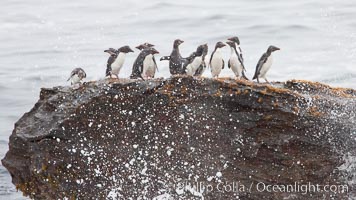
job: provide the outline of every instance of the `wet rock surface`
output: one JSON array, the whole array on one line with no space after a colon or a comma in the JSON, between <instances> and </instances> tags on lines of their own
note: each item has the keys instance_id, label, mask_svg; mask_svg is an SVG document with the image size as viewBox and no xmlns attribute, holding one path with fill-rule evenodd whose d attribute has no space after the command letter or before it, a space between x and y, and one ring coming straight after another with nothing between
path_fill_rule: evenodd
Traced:
<instances>
[{"instance_id":1,"label":"wet rock surface","mask_svg":"<svg viewBox=\"0 0 356 200\"><path fill-rule=\"evenodd\" d=\"M267 85L229 79L199 79L188 77L175 77L168 79L157 79L145 81L119 80L114 79L87 83L78 88L64 87L56 87L49 89L42 89L39 100L31 111L25 114L16 124L9 143L9 150L2 162L11 174L13 182L24 195L38 199L173 199L348 199L355 196L356 170L356 126L355 121L356 99L356 90L333 88L322 84L295 80ZM279 192L267 191L266 185L293 185L297 187L304 184L321 185L347 185L347 192L315 192L287 191L280 187Z\"/></svg>"}]
</instances>

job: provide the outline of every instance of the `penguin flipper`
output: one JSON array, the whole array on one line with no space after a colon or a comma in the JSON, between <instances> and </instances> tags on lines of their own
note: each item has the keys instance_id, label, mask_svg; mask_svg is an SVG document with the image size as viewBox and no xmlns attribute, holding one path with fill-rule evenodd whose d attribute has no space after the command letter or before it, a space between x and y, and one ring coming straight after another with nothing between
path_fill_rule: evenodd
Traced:
<instances>
[{"instance_id":1,"label":"penguin flipper","mask_svg":"<svg viewBox=\"0 0 356 200\"><path fill-rule=\"evenodd\" d=\"M172 58L169 56L164 56L160 58L160 61L165 60L170 60Z\"/></svg>"},{"instance_id":2,"label":"penguin flipper","mask_svg":"<svg viewBox=\"0 0 356 200\"><path fill-rule=\"evenodd\" d=\"M79 76L80 68L77 68L73 70L72 71L69 78L68 77L67 81L71 80L72 77L76 74L78 74ZM85 73L85 72L84 71L84 73Z\"/></svg>"},{"instance_id":3,"label":"penguin flipper","mask_svg":"<svg viewBox=\"0 0 356 200\"><path fill-rule=\"evenodd\" d=\"M106 72L106 76L111 76L112 74L112 70L111 66L107 66Z\"/></svg>"},{"instance_id":4,"label":"penguin flipper","mask_svg":"<svg viewBox=\"0 0 356 200\"><path fill-rule=\"evenodd\" d=\"M182 74L186 74L187 66L193 61L196 56L195 52L191 53L189 57L185 58L183 58L181 59L183 66L182 70Z\"/></svg>"},{"instance_id":5,"label":"penguin flipper","mask_svg":"<svg viewBox=\"0 0 356 200\"><path fill-rule=\"evenodd\" d=\"M181 59L181 64L183 67L189 63L188 59L186 58L181 58L180 61Z\"/></svg>"},{"instance_id":6,"label":"penguin flipper","mask_svg":"<svg viewBox=\"0 0 356 200\"><path fill-rule=\"evenodd\" d=\"M223 59L222 60L222 69L224 69L224 67L225 63Z\"/></svg>"},{"instance_id":7,"label":"penguin flipper","mask_svg":"<svg viewBox=\"0 0 356 200\"><path fill-rule=\"evenodd\" d=\"M112 75L111 74L112 69L111 67L112 63L114 63L117 57L117 54L113 54L108 58L106 72L106 76Z\"/></svg>"},{"instance_id":8,"label":"penguin flipper","mask_svg":"<svg viewBox=\"0 0 356 200\"><path fill-rule=\"evenodd\" d=\"M152 58L156 69L158 73L158 70L159 72L156 61L154 55Z\"/></svg>"},{"instance_id":9,"label":"penguin flipper","mask_svg":"<svg viewBox=\"0 0 356 200\"><path fill-rule=\"evenodd\" d=\"M215 52L215 50L214 50L211 55L210 57L209 64L210 67L211 63L213 56Z\"/></svg>"},{"instance_id":10,"label":"penguin flipper","mask_svg":"<svg viewBox=\"0 0 356 200\"><path fill-rule=\"evenodd\" d=\"M237 52L236 48L235 47L235 52L238 57L238 59L242 66L244 71L246 71L244 64L244 60L242 56L242 53ZM240 47L239 46L239 51L242 52Z\"/></svg>"},{"instance_id":11,"label":"penguin flipper","mask_svg":"<svg viewBox=\"0 0 356 200\"><path fill-rule=\"evenodd\" d=\"M231 68L230 59L228 61L228 68L230 69Z\"/></svg>"},{"instance_id":12,"label":"penguin flipper","mask_svg":"<svg viewBox=\"0 0 356 200\"><path fill-rule=\"evenodd\" d=\"M70 77L66 80L69 81L75 74L74 70L73 70L70 75Z\"/></svg>"},{"instance_id":13,"label":"penguin flipper","mask_svg":"<svg viewBox=\"0 0 356 200\"><path fill-rule=\"evenodd\" d=\"M240 46L239 49L240 53L238 54L240 57L243 64L244 61L242 53L242 50Z\"/></svg>"},{"instance_id":14,"label":"penguin flipper","mask_svg":"<svg viewBox=\"0 0 356 200\"><path fill-rule=\"evenodd\" d=\"M246 79L244 80L249 80L246 76L243 70L242 72L242 78Z\"/></svg>"}]
</instances>

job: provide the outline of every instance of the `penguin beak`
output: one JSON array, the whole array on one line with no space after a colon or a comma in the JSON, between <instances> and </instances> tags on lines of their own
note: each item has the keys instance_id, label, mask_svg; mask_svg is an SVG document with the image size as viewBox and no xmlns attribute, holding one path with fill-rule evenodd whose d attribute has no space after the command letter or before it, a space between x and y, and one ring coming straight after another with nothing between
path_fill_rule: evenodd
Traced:
<instances>
[{"instance_id":1,"label":"penguin beak","mask_svg":"<svg viewBox=\"0 0 356 200\"><path fill-rule=\"evenodd\" d=\"M180 44L184 43L184 41L180 40Z\"/></svg>"},{"instance_id":2,"label":"penguin beak","mask_svg":"<svg viewBox=\"0 0 356 200\"><path fill-rule=\"evenodd\" d=\"M129 52L135 52L130 48L129 48Z\"/></svg>"},{"instance_id":3,"label":"penguin beak","mask_svg":"<svg viewBox=\"0 0 356 200\"><path fill-rule=\"evenodd\" d=\"M275 50L280 50L280 48L276 47Z\"/></svg>"},{"instance_id":4,"label":"penguin beak","mask_svg":"<svg viewBox=\"0 0 356 200\"><path fill-rule=\"evenodd\" d=\"M152 54L159 54L159 52L158 51L154 49L152 52L154 53Z\"/></svg>"},{"instance_id":5,"label":"penguin beak","mask_svg":"<svg viewBox=\"0 0 356 200\"><path fill-rule=\"evenodd\" d=\"M227 39L230 41L233 41L233 38L231 37Z\"/></svg>"}]
</instances>

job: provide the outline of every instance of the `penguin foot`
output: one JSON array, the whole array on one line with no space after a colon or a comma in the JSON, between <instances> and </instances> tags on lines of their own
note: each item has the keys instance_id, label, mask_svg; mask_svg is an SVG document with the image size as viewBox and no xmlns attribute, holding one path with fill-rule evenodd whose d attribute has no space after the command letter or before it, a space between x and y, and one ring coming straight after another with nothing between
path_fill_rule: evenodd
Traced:
<instances>
[{"instance_id":1,"label":"penguin foot","mask_svg":"<svg viewBox=\"0 0 356 200\"><path fill-rule=\"evenodd\" d=\"M72 87L75 91L76 90L80 88L81 88L82 84L80 83L75 83L77 84L73 84Z\"/></svg>"},{"instance_id":2,"label":"penguin foot","mask_svg":"<svg viewBox=\"0 0 356 200\"><path fill-rule=\"evenodd\" d=\"M260 83L258 76L257 78L257 83Z\"/></svg>"},{"instance_id":3,"label":"penguin foot","mask_svg":"<svg viewBox=\"0 0 356 200\"><path fill-rule=\"evenodd\" d=\"M109 76L107 77L110 78L114 78L119 79L118 75L112 74Z\"/></svg>"}]
</instances>

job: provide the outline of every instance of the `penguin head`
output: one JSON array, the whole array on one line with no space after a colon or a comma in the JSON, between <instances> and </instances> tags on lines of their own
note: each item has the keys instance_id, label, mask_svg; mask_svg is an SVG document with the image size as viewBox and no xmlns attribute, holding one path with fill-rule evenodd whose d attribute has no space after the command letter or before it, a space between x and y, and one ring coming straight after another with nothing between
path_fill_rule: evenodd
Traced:
<instances>
[{"instance_id":1,"label":"penguin head","mask_svg":"<svg viewBox=\"0 0 356 200\"><path fill-rule=\"evenodd\" d=\"M267 52L271 52L270 53L281 49L277 47L276 47L272 45L268 47Z\"/></svg>"},{"instance_id":2,"label":"penguin head","mask_svg":"<svg viewBox=\"0 0 356 200\"><path fill-rule=\"evenodd\" d=\"M196 56L202 56L204 49L203 45L199 45L196 50L195 55Z\"/></svg>"},{"instance_id":3,"label":"penguin head","mask_svg":"<svg viewBox=\"0 0 356 200\"><path fill-rule=\"evenodd\" d=\"M130 47L126 45L126 46L121 47L118 49L118 53L119 52L125 53L134 52Z\"/></svg>"},{"instance_id":4,"label":"penguin head","mask_svg":"<svg viewBox=\"0 0 356 200\"><path fill-rule=\"evenodd\" d=\"M221 48L227 45L225 45L225 44L221 42L217 42L215 48L216 49Z\"/></svg>"},{"instance_id":5,"label":"penguin head","mask_svg":"<svg viewBox=\"0 0 356 200\"><path fill-rule=\"evenodd\" d=\"M78 76L82 79L86 78L87 74L86 76L86 73L82 68L78 68Z\"/></svg>"},{"instance_id":6,"label":"penguin head","mask_svg":"<svg viewBox=\"0 0 356 200\"><path fill-rule=\"evenodd\" d=\"M174 42L174 47L177 47L181 44L185 42L179 39L176 39Z\"/></svg>"},{"instance_id":7,"label":"penguin head","mask_svg":"<svg viewBox=\"0 0 356 200\"><path fill-rule=\"evenodd\" d=\"M207 55L208 51L208 44L207 43L202 45L203 47L203 56Z\"/></svg>"},{"instance_id":8,"label":"penguin head","mask_svg":"<svg viewBox=\"0 0 356 200\"><path fill-rule=\"evenodd\" d=\"M146 42L142 45L148 46L146 47L151 47L156 46L147 42Z\"/></svg>"},{"instance_id":9,"label":"penguin head","mask_svg":"<svg viewBox=\"0 0 356 200\"><path fill-rule=\"evenodd\" d=\"M149 50L150 54L155 55L153 54L158 54L159 53L155 48L151 47L147 50Z\"/></svg>"},{"instance_id":10,"label":"penguin head","mask_svg":"<svg viewBox=\"0 0 356 200\"><path fill-rule=\"evenodd\" d=\"M228 40L236 43L239 45L240 45L240 43L239 38L235 36L236 37L232 37L228 38Z\"/></svg>"},{"instance_id":11,"label":"penguin head","mask_svg":"<svg viewBox=\"0 0 356 200\"><path fill-rule=\"evenodd\" d=\"M232 48L236 48L236 43L233 41L227 41L226 43Z\"/></svg>"},{"instance_id":12,"label":"penguin head","mask_svg":"<svg viewBox=\"0 0 356 200\"><path fill-rule=\"evenodd\" d=\"M67 81L68 81L70 80L72 76L77 75L80 79L81 80L85 78L86 78L86 72L81 68L76 68L72 70L70 77Z\"/></svg>"},{"instance_id":13,"label":"penguin head","mask_svg":"<svg viewBox=\"0 0 356 200\"><path fill-rule=\"evenodd\" d=\"M143 44L140 45L135 47L136 48L140 50L142 50L146 48L147 48L149 47Z\"/></svg>"},{"instance_id":14,"label":"penguin head","mask_svg":"<svg viewBox=\"0 0 356 200\"><path fill-rule=\"evenodd\" d=\"M110 48L106 50L103 51L110 54L111 55L116 55L117 53L116 49L112 48Z\"/></svg>"},{"instance_id":15,"label":"penguin head","mask_svg":"<svg viewBox=\"0 0 356 200\"><path fill-rule=\"evenodd\" d=\"M138 50L142 50L146 48L152 47L155 45L145 42L147 43L144 43L134 48L140 49Z\"/></svg>"}]
</instances>

